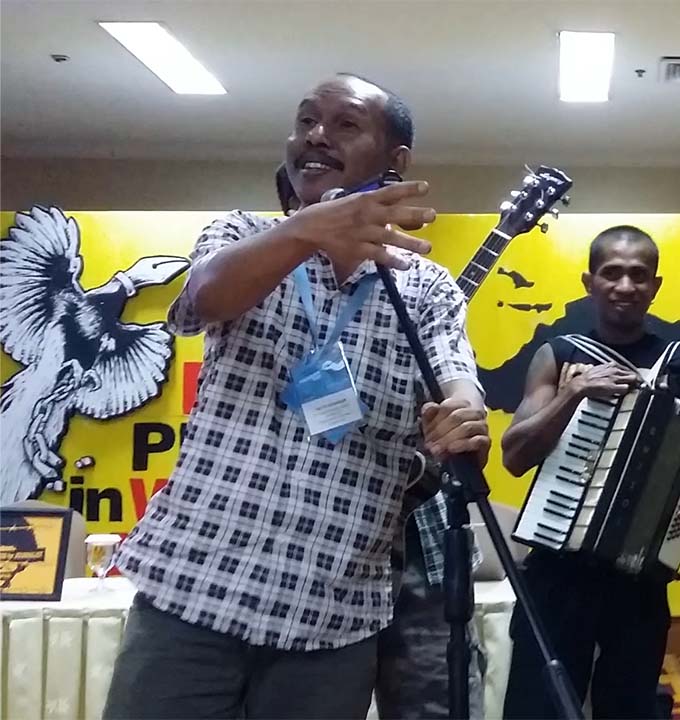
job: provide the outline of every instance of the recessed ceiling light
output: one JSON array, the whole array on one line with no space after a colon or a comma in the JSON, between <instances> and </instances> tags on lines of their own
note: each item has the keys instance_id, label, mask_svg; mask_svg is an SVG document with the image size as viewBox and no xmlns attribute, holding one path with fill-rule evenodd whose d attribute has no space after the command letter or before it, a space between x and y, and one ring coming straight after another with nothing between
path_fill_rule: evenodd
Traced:
<instances>
[{"instance_id":1,"label":"recessed ceiling light","mask_svg":"<svg viewBox=\"0 0 680 720\"><path fill-rule=\"evenodd\" d=\"M560 53L559 74L560 99L565 102L604 102L609 100L609 91L614 59L615 39L614 33L604 32L584 32L562 31L559 33Z\"/></svg>"},{"instance_id":2,"label":"recessed ceiling light","mask_svg":"<svg viewBox=\"0 0 680 720\"><path fill-rule=\"evenodd\" d=\"M184 46L160 24L155 22L99 22L98 24L118 41L176 93L181 94L206 94L210 95L223 94L227 92L220 82L198 62Z\"/></svg>"}]
</instances>

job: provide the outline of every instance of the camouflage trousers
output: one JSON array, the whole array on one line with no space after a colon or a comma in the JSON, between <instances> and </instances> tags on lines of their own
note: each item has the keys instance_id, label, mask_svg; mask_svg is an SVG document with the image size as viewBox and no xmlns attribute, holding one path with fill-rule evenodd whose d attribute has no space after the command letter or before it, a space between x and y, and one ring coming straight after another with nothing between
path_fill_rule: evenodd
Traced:
<instances>
[{"instance_id":1,"label":"camouflage trousers","mask_svg":"<svg viewBox=\"0 0 680 720\"><path fill-rule=\"evenodd\" d=\"M446 650L450 629L444 618L444 597L441 587L429 585L415 523L411 518L406 525L406 552L405 565L393 623L378 635L378 663L375 696L379 717L383 720L448 718L448 667L446 659ZM483 676L486 664L474 620L467 626L471 655L469 678L470 720L484 720Z\"/></svg>"}]
</instances>

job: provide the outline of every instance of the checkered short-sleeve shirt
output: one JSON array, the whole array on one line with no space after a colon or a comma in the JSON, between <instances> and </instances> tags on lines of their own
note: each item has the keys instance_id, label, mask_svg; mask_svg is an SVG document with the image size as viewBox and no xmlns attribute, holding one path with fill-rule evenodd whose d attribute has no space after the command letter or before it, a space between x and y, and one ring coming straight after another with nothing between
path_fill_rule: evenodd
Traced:
<instances>
[{"instance_id":1,"label":"checkered short-sleeve shirt","mask_svg":"<svg viewBox=\"0 0 680 720\"><path fill-rule=\"evenodd\" d=\"M417 366L382 285L378 282L341 337L361 398L368 409L361 424L335 446L321 437L308 438L303 421L280 400L292 368L311 348L309 325L292 278L288 277L264 300L232 323L204 325L197 315L186 287L170 310L170 324L179 335L205 332L204 359L195 406L192 410L176 468L164 489L153 497L144 516L121 547L118 566L159 609L176 614L184 620L235 636L251 644L298 650L340 647L360 640L384 628L392 618L390 552L419 429L416 408ZM475 365L465 332L465 299L445 268L414 255L410 270L395 273L397 284L440 381L475 377ZM306 261L321 340L331 333L340 310L363 276L376 268L367 261L339 288L329 260L319 253ZM194 265L226 245L272 227L276 220L236 211L210 225L200 237L193 254Z\"/></svg>"}]
</instances>

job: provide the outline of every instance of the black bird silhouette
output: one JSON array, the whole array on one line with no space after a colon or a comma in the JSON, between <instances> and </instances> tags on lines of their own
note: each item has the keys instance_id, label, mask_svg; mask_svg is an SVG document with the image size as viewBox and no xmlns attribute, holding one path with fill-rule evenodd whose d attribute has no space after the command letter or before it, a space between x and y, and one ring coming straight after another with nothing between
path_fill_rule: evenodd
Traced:
<instances>
[{"instance_id":1,"label":"black bird silhouette","mask_svg":"<svg viewBox=\"0 0 680 720\"><path fill-rule=\"evenodd\" d=\"M507 270L502 267L498 267L497 274L509 277L513 281L515 289L533 287L535 283L526 279L522 274L514 270Z\"/></svg>"}]
</instances>

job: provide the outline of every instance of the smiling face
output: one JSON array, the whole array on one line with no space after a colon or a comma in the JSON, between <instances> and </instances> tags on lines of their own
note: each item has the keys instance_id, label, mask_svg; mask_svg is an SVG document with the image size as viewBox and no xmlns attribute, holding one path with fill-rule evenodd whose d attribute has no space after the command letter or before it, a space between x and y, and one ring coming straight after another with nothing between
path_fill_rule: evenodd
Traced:
<instances>
[{"instance_id":1,"label":"smiling face","mask_svg":"<svg viewBox=\"0 0 680 720\"><path fill-rule=\"evenodd\" d=\"M656 260L645 244L624 239L613 239L603 248L599 263L592 273L584 273L583 278L584 286L593 299L601 327L621 333L636 333L643 327L646 314L661 285L662 279L656 276Z\"/></svg>"},{"instance_id":2,"label":"smiling face","mask_svg":"<svg viewBox=\"0 0 680 720\"><path fill-rule=\"evenodd\" d=\"M404 146L392 146L385 112L387 97L382 90L368 82L349 76L340 76L320 85L304 98L298 108L294 129L286 144L286 167L288 175L302 206L318 202L325 191L335 188L351 188L377 177L390 168L402 173L408 164L409 150Z\"/></svg>"}]
</instances>

